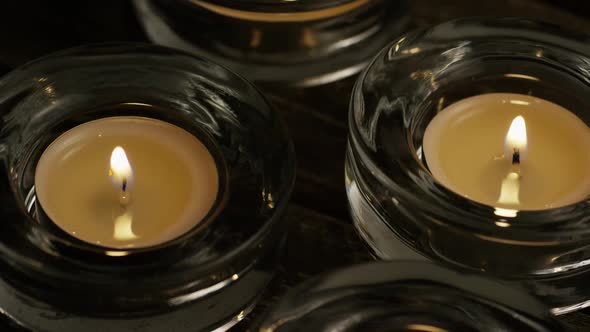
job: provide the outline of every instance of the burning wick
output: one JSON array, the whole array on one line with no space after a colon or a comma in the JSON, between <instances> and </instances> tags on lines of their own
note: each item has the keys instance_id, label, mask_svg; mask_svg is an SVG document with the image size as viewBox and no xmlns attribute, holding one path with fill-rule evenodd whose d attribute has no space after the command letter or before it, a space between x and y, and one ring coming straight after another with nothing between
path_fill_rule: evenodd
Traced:
<instances>
[{"instance_id":1,"label":"burning wick","mask_svg":"<svg viewBox=\"0 0 590 332\"><path fill-rule=\"evenodd\" d=\"M110 164L109 175L113 184L119 193L119 201L122 206L126 206L130 200L130 191L133 180L133 171L123 148L117 145L114 149L111 155Z\"/></svg>"},{"instance_id":2,"label":"burning wick","mask_svg":"<svg viewBox=\"0 0 590 332\"><path fill-rule=\"evenodd\" d=\"M517 150L516 149L513 153L512 158L512 165L520 165L520 152Z\"/></svg>"},{"instance_id":3,"label":"burning wick","mask_svg":"<svg viewBox=\"0 0 590 332\"><path fill-rule=\"evenodd\" d=\"M526 125L523 117L519 115L513 120L506 136L504 147L505 153L505 157L511 156L511 170L502 182L500 194L497 203L507 205L520 205L519 194L520 190L521 168L520 169L521 162L526 152L527 144ZM515 217L518 210L496 208L496 214L508 217Z\"/></svg>"}]
</instances>

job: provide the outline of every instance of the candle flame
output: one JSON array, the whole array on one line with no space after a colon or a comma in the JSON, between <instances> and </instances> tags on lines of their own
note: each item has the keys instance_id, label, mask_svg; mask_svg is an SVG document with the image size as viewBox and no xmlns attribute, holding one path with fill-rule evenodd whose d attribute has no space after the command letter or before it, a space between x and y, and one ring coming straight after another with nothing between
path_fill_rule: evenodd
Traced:
<instances>
[{"instance_id":1,"label":"candle flame","mask_svg":"<svg viewBox=\"0 0 590 332\"><path fill-rule=\"evenodd\" d=\"M124 149L120 146L116 146L111 154L110 163L110 167L109 174L113 183L117 189L119 189L123 192L129 191L130 187L133 177L133 172Z\"/></svg>"},{"instance_id":2,"label":"candle flame","mask_svg":"<svg viewBox=\"0 0 590 332\"><path fill-rule=\"evenodd\" d=\"M514 163L520 163L526 153L527 145L527 136L525 120L521 115L514 118L508 131L505 140L504 148L505 152L505 157L510 160Z\"/></svg>"}]
</instances>

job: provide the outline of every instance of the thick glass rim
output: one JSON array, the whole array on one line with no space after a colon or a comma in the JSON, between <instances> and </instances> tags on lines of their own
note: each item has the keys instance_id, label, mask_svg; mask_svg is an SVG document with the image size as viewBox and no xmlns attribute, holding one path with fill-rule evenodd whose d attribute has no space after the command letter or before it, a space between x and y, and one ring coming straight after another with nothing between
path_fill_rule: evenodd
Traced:
<instances>
[{"instance_id":1,"label":"thick glass rim","mask_svg":"<svg viewBox=\"0 0 590 332\"><path fill-rule=\"evenodd\" d=\"M480 314L477 308L461 308L463 299L469 298L469 305L480 304L484 309L480 318L490 319L487 324L494 321L492 311L498 310L499 316L506 318L510 317L532 330L539 331L560 330L561 326L550 314L546 307L523 289L513 285L509 286L494 280L467 272L454 271L433 263L408 260L401 260L393 262L375 262L355 265L318 276L300 285L285 296L278 306L268 313L261 330L270 331L286 331L323 326L319 322L325 320L329 322L325 327L337 326L346 331L370 324L374 318L378 323L385 311L376 311L376 307L393 309L386 316L400 317L401 321L406 318L411 322L416 318L409 307L418 300L422 306L429 306L431 300L421 292L420 286L425 286L426 292L434 292L438 306L431 313L435 318L439 309L448 301L450 305L459 306L461 312L472 309L474 315ZM414 293L408 292L409 300L392 301L397 286L398 290L411 288ZM364 313L362 307L355 306L355 302L363 303L362 299L372 296L371 294L378 294L365 305L374 305ZM354 323L350 321L349 315L356 315ZM477 328L467 321L461 321L472 328ZM420 316L415 324L420 324L424 316ZM395 312L395 305L405 308ZM375 318L371 316L371 310L378 313ZM342 302L348 305L338 307ZM441 309L441 315L447 319Z\"/></svg>"}]
</instances>

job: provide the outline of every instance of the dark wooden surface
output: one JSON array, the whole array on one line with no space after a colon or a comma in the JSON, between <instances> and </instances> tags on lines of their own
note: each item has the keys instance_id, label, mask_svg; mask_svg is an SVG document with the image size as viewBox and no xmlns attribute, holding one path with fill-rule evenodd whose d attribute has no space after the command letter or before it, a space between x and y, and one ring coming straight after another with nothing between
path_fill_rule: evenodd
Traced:
<instances>
[{"instance_id":1,"label":"dark wooden surface","mask_svg":"<svg viewBox=\"0 0 590 332\"><path fill-rule=\"evenodd\" d=\"M371 260L369 253L354 232L348 216L344 187L343 165L347 131L347 117L349 94L354 80L350 79L326 87L304 90L275 87L263 87L276 108L283 116L294 140L298 163L298 177L289 216L291 222L286 252L279 268L279 274L254 312L233 330L244 331L288 289L311 276L350 264ZM131 5L125 0L81 1L19 1L3 1L0 5L0 40L3 46L0 50L0 70L4 71L49 52L83 43L107 41L147 41L135 18ZM590 6L583 1L501 0L414 0L413 5L409 29L433 24L455 18L467 16L516 16L536 18L555 23L568 28L590 33ZM559 318L572 331L590 331L590 313L582 311Z\"/></svg>"}]
</instances>

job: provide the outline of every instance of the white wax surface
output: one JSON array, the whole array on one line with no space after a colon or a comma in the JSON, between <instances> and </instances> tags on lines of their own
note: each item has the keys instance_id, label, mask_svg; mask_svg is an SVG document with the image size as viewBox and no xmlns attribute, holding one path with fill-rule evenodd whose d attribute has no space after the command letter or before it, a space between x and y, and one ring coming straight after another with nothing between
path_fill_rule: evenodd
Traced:
<instances>
[{"instance_id":1,"label":"white wax surface","mask_svg":"<svg viewBox=\"0 0 590 332\"><path fill-rule=\"evenodd\" d=\"M120 116L100 119L82 124L61 135L45 150L38 163L35 178L37 201L51 220L64 231L83 241L108 248L137 248L158 245L183 235L201 222L211 209L216 199L219 187L219 178L216 163L207 148L197 138L181 128L165 122L149 118ZM120 191L113 187L109 174L111 152L118 145L124 149L133 170L134 182L130 191L131 199L127 206L121 206L119 199Z\"/></svg>"}]
</instances>

